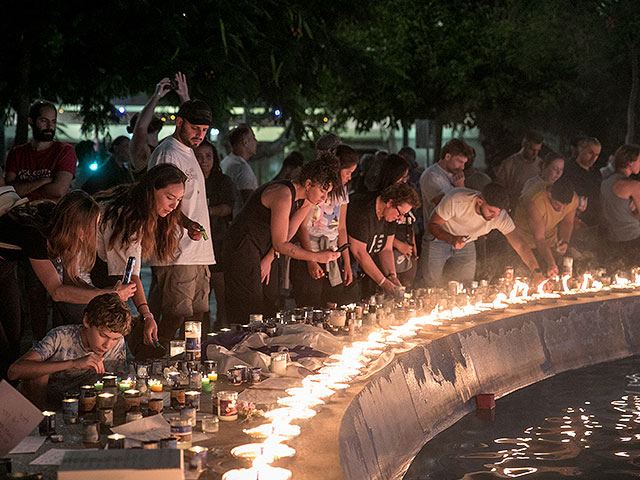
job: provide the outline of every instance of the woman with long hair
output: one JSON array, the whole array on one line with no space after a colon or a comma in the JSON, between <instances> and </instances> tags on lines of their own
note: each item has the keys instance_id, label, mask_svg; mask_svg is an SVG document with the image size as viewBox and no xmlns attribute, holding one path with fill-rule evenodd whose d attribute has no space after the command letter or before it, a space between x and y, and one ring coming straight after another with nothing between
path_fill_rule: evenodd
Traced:
<instances>
[{"instance_id":1,"label":"woman with long hair","mask_svg":"<svg viewBox=\"0 0 640 480\"><path fill-rule=\"evenodd\" d=\"M184 194L184 187L187 177L180 169L171 164L159 164L150 169L137 183L120 185L96 195L96 199L101 206L103 214L98 233L97 261L92 273L93 283L97 285L113 285L125 272L129 256L136 258L130 281L137 286L132 300L144 322L144 340L146 344L153 344L158 338L158 327L147 303L140 277L140 268L142 260L148 260L153 254L159 261L166 261L175 258L182 234L180 202Z\"/></svg>"},{"instance_id":2,"label":"woman with long hair","mask_svg":"<svg viewBox=\"0 0 640 480\"><path fill-rule=\"evenodd\" d=\"M293 181L285 180L266 183L255 191L231 225L225 247L225 266L224 271L227 314L230 323L245 323L251 314L274 315L277 309L275 298L279 292L278 277L272 270L276 265L275 252L297 259L326 263L338 258L340 253L325 249L315 252L303 248L290 241L302 222L307 216L312 205L323 202L334 185L339 186L338 166L333 155L321 154L320 159L304 164L297 179ZM275 287L275 295L268 289ZM263 289L263 282L268 288Z\"/></svg>"},{"instance_id":3,"label":"woman with long hair","mask_svg":"<svg viewBox=\"0 0 640 480\"><path fill-rule=\"evenodd\" d=\"M32 202L14 207L0 217L0 276L8 289L17 285L16 274L17 262L24 259L28 260L38 278L54 302L63 302L75 304L86 304L93 298L104 293L116 292L124 301L134 294L136 286L117 284L109 288L99 289L85 283L81 278L81 273L90 271L95 261L97 245L97 231L100 214L99 204L88 194L81 191L72 191L64 196L56 203L47 200ZM0 304L0 375L6 379L6 368L19 357L20 337L20 303L18 289L14 288L13 301Z\"/></svg>"},{"instance_id":4,"label":"woman with long hair","mask_svg":"<svg viewBox=\"0 0 640 480\"><path fill-rule=\"evenodd\" d=\"M341 144L333 150L339 164L340 185L333 188L324 202L311 206L308 217L301 224L296 236L303 248L314 252L326 249L336 249L348 242L346 227L346 213L349 197L347 185L358 165L359 159L357 152L351 147ZM353 276L349 249L345 249L337 262L331 262L324 266L313 260L307 261L293 260L291 264L291 276L295 301L298 306L325 307L329 301L340 304L349 303L348 295L345 289L352 284Z\"/></svg>"}]
</instances>

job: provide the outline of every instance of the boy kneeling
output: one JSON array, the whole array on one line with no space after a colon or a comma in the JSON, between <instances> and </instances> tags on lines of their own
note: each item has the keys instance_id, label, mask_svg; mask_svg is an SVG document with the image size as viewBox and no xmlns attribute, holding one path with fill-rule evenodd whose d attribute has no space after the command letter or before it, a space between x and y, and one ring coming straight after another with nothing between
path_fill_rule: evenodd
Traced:
<instances>
[{"instance_id":1,"label":"boy kneeling","mask_svg":"<svg viewBox=\"0 0 640 480\"><path fill-rule=\"evenodd\" d=\"M47 335L20 358L10 366L8 376L10 380L20 380L23 394L39 407L44 409L48 403L59 407L64 392L76 389L82 384L93 383L94 373L115 372L123 372L126 365L126 358L124 337L131 330L131 314L126 304L114 292L94 297L85 308L82 324L65 325L51 329Z\"/></svg>"}]
</instances>

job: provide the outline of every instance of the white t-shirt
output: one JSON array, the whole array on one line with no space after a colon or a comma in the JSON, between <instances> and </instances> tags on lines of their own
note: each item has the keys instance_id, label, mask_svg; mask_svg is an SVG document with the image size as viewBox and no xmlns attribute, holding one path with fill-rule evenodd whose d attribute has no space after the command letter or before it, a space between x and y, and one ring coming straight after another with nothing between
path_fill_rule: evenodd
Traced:
<instances>
[{"instance_id":1,"label":"white t-shirt","mask_svg":"<svg viewBox=\"0 0 640 480\"><path fill-rule=\"evenodd\" d=\"M131 256L135 257L135 264L131 275L140 276L142 249L141 243L137 241L124 248L121 241L115 243L113 248L109 249L109 243L113 234L112 222L107 224L101 224L98 230L98 237L97 254L100 259L107 263L108 271L108 276L122 276L125 272L128 259Z\"/></svg>"},{"instance_id":2,"label":"white t-shirt","mask_svg":"<svg viewBox=\"0 0 640 480\"><path fill-rule=\"evenodd\" d=\"M258 181L253 171L247 161L243 158L230 152L221 162L220 165L223 173L231 178L235 187L239 192L243 190L254 190L258 188ZM233 216L235 217L243 207L242 199L239 196L234 205L233 212Z\"/></svg>"},{"instance_id":3,"label":"white t-shirt","mask_svg":"<svg viewBox=\"0 0 640 480\"><path fill-rule=\"evenodd\" d=\"M427 225L434 209L433 199L449 191L454 188L452 181L453 175L447 172L437 163L424 170L420 178L420 186L422 202L424 225Z\"/></svg>"},{"instance_id":4,"label":"white t-shirt","mask_svg":"<svg viewBox=\"0 0 640 480\"><path fill-rule=\"evenodd\" d=\"M446 232L456 236L469 236L469 242L473 241L495 229L499 230L504 236L515 230L515 225L510 217L505 210L501 210L499 214L494 218L490 220L486 220L483 216L476 211L476 200L481 194L477 191L465 188L455 188L445 195L434 211L445 221L443 228Z\"/></svg>"},{"instance_id":5,"label":"white t-shirt","mask_svg":"<svg viewBox=\"0 0 640 480\"><path fill-rule=\"evenodd\" d=\"M187 177L184 195L181 205L181 210L185 216L203 226L208 236L207 241L203 238L198 241L192 241L185 229L179 246L180 251L175 261L164 263L160 262L155 258L151 258L150 266L179 265L210 265L215 264L205 186L205 179L192 149L171 136L161 142L154 150L149 160L148 169L160 163L169 163L178 167Z\"/></svg>"},{"instance_id":6,"label":"white t-shirt","mask_svg":"<svg viewBox=\"0 0 640 480\"><path fill-rule=\"evenodd\" d=\"M342 205L348 204L349 200L348 193L343 186L343 196L334 201L328 198L325 202L312 206L311 209L307 226L309 234L313 240L323 236L328 238L331 243L337 241L340 211Z\"/></svg>"}]
</instances>

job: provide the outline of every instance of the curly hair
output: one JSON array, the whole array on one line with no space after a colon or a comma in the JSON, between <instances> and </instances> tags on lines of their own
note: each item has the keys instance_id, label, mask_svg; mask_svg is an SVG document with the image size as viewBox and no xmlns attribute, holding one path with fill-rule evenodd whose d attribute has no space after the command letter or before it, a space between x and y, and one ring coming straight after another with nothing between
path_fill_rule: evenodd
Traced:
<instances>
[{"instance_id":1,"label":"curly hair","mask_svg":"<svg viewBox=\"0 0 640 480\"><path fill-rule=\"evenodd\" d=\"M307 180L311 180L312 183L321 185L325 189L337 188L341 187L340 166L339 160L334 153L328 151L324 151L319 154L317 159L303 165L296 179L296 183L303 184Z\"/></svg>"},{"instance_id":2,"label":"curly hair","mask_svg":"<svg viewBox=\"0 0 640 480\"><path fill-rule=\"evenodd\" d=\"M397 206L403 203L407 203L413 208L419 208L421 204L420 199L415 189L411 185L404 183L395 183L385 188L380 194L380 198L384 202L392 201L393 205Z\"/></svg>"},{"instance_id":3,"label":"curly hair","mask_svg":"<svg viewBox=\"0 0 640 480\"><path fill-rule=\"evenodd\" d=\"M175 258L183 232L181 226L181 210L179 206L165 217L159 217L156 212L155 196L153 192L174 184L185 184L187 177L180 169L171 164L160 164L153 167L142 177L138 183L121 185L97 194L96 199L103 207L102 229L110 224L113 230L108 246L110 250L120 243L125 246L135 242L140 242L142 247L142 257L147 260L154 252L159 261L164 261Z\"/></svg>"},{"instance_id":4,"label":"curly hair","mask_svg":"<svg viewBox=\"0 0 640 480\"><path fill-rule=\"evenodd\" d=\"M127 305L120 298L117 293L108 293L94 297L86 306L84 312L84 319L89 326L101 327L124 336L130 332L132 319L130 311Z\"/></svg>"}]
</instances>

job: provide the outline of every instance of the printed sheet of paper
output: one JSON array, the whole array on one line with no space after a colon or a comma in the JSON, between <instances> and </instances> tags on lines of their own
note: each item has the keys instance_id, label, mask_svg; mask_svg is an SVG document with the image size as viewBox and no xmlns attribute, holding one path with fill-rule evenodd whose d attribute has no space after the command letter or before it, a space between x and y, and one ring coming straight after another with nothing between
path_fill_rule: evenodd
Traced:
<instances>
[{"instance_id":1,"label":"printed sheet of paper","mask_svg":"<svg viewBox=\"0 0 640 480\"><path fill-rule=\"evenodd\" d=\"M125 435L126 437L141 441L156 441L170 436L170 424L164 419L162 415L152 415L152 416L133 421L120 426L111 428L114 433Z\"/></svg>"},{"instance_id":2,"label":"printed sheet of paper","mask_svg":"<svg viewBox=\"0 0 640 480\"><path fill-rule=\"evenodd\" d=\"M0 457L4 457L26 437L39 424L43 417L41 411L36 407L19 392L3 379L0 383L0 417Z\"/></svg>"},{"instance_id":3,"label":"printed sheet of paper","mask_svg":"<svg viewBox=\"0 0 640 480\"><path fill-rule=\"evenodd\" d=\"M64 456L67 451L71 451L74 449L60 449L52 448L32 461L31 460L30 465L55 465L59 466L62 462ZM82 449L82 451L97 450L95 449Z\"/></svg>"},{"instance_id":4,"label":"printed sheet of paper","mask_svg":"<svg viewBox=\"0 0 640 480\"><path fill-rule=\"evenodd\" d=\"M45 436L33 436L31 435L24 438L20 443L9 452L9 454L16 454L35 453L42 445L45 442L46 438Z\"/></svg>"}]
</instances>

